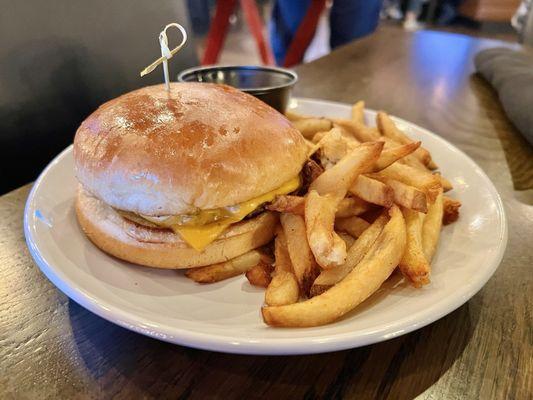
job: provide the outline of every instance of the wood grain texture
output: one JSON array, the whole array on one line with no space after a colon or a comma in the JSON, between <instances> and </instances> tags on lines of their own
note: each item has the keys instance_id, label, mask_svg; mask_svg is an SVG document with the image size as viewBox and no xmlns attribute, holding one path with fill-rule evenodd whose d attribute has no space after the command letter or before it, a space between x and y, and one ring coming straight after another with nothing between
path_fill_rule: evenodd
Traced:
<instances>
[{"instance_id":1,"label":"wood grain texture","mask_svg":"<svg viewBox=\"0 0 533 400\"><path fill-rule=\"evenodd\" d=\"M472 77L472 57L478 49L498 43L439 33L422 32L412 35L397 30L383 29L369 38L342 48L329 56L299 68L300 80L297 90L298 95L350 102L360 98L365 99L369 107L386 110L437 132L465 151L480 164L494 182L504 199L509 222L509 244L500 268L483 289L467 303L451 314L420 330L386 342L351 350L311 356L271 357L229 355L191 349L160 342L120 328L90 313L61 294L41 273L31 260L24 241L22 226L23 207L30 185L0 197L0 397L10 399L105 398L128 399L138 398L225 399L260 398L295 399L333 398L383 399L409 399L419 396L423 399L528 399L532 397L533 356L531 308L533 249L533 196L531 191L515 192L501 140L517 134L509 124L483 81Z\"/></svg>"}]
</instances>

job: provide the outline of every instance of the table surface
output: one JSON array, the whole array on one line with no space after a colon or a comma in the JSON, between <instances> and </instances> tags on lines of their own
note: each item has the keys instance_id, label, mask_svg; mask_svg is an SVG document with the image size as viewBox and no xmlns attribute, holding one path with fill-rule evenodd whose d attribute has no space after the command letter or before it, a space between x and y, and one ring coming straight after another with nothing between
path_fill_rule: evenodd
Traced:
<instances>
[{"instance_id":1,"label":"table surface","mask_svg":"<svg viewBox=\"0 0 533 400\"><path fill-rule=\"evenodd\" d=\"M123 329L83 309L60 292L42 275L32 260L25 245L22 226L23 210L30 184L0 197L0 392L3 398L207 398L337 398L346 397L390 399L426 398L431 399L524 399L532 397L533 356L531 308L533 251L533 194L529 191L515 191L515 187L531 187L533 168L525 168L533 157L533 151L514 129L504 115L493 90L473 72L472 58L480 49L503 44L446 33L423 31L411 34L392 28L382 28L372 36L344 47L317 61L298 67L300 78L296 95L348 102L363 98L371 108L383 109L438 133L467 153L485 170L503 197L509 222L509 242L502 264L487 285L467 303L441 320L412 333L381 343L356 349L318 355L269 357L222 354L186 348L161 342Z\"/></svg>"}]
</instances>

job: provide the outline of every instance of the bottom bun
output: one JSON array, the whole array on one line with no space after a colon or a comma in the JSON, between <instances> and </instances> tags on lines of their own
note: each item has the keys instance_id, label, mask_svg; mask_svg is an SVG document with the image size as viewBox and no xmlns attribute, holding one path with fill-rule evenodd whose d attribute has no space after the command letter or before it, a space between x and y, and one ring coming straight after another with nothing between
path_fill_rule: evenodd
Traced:
<instances>
[{"instance_id":1,"label":"bottom bun","mask_svg":"<svg viewBox=\"0 0 533 400\"><path fill-rule=\"evenodd\" d=\"M102 250L118 258L144 266L171 269L198 267L221 262L231 259L270 242L273 238L278 219L276 214L269 212L264 212L255 217L232 225L215 241L209 245L200 253L184 242L178 234L166 229L155 229L139 225L120 216L113 208L96 198L80 187L78 191L76 203L76 213L80 226L91 241Z\"/></svg>"}]
</instances>

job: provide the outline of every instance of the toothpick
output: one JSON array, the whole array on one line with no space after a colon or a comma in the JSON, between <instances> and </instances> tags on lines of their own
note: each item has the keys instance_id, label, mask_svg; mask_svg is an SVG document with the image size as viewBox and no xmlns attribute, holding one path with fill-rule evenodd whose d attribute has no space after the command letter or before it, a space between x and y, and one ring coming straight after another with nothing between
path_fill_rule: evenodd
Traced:
<instances>
[{"instance_id":1,"label":"toothpick","mask_svg":"<svg viewBox=\"0 0 533 400\"><path fill-rule=\"evenodd\" d=\"M176 23L171 23L166 25L163 31L159 35L159 41L161 48L161 52L162 56L144 69L140 72L140 76L142 77L151 72L160 64L163 64L163 70L166 89L168 91L170 91L169 77L168 66L168 60L174 56L185 44L187 40L187 34L184 28L180 24ZM168 38L166 32L169 27L175 27L179 29L182 35L182 40L180 44L173 49L171 51L168 46Z\"/></svg>"}]
</instances>

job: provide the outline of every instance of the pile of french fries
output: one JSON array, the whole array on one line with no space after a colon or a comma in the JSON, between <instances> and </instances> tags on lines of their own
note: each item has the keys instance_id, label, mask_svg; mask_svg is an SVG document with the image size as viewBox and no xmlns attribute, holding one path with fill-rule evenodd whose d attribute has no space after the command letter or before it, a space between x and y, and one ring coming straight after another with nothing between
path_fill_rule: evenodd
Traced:
<instances>
[{"instance_id":1,"label":"pile of french fries","mask_svg":"<svg viewBox=\"0 0 533 400\"><path fill-rule=\"evenodd\" d=\"M331 323L352 310L379 289L397 268L411 285L417 288L430 283L431 261L436 250L442 225L456 221L461 203L443 194L452 189L451 183L439 174L430 153L421 146L421 142L411 140L385 112L378 112L376 120L377 128L366 126L364 118L364 101L353 105L351 119L315 118L288 112L287 116L307 140L309 147L309 159L304 169L304 186L298 194L278 196L266 209L280 213L280 222L272 248L257 249L220 264L188 270L186 276L201 284L215 282L244 273L251 284L266 288L262 316L267 325L285 327L307 327Z\"/></svg>"}]
</instances>

